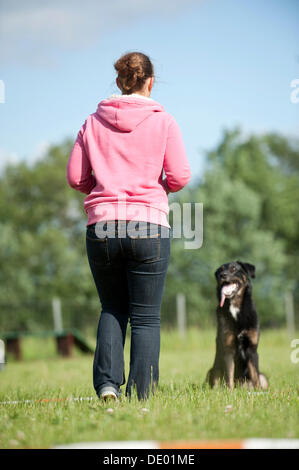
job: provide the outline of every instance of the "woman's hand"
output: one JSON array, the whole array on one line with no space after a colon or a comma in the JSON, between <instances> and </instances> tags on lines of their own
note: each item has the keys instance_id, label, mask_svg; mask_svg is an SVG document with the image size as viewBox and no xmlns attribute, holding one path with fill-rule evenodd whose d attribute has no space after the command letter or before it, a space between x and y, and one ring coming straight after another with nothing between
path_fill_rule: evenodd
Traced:
<instances>
[{"instance_id":1,"label":"woman's hand","mask_svg":"<svg viewBox=\"0 0 299 470\"><path fill-rule=\"evenodd\" d=\"M165 190L167 195L171 192L169 186L168 188L167 180L165 177L162 181L162 184Z\"/></svg>"}]
</instances>

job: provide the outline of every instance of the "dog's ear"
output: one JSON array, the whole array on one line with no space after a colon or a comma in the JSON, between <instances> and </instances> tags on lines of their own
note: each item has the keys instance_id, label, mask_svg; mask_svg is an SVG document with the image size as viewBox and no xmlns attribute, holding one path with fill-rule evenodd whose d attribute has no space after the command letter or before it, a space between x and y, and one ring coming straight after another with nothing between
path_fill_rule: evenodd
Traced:
<instances>
[{"instance_id":1,"label":"dog's ear","mask_svg":"<svg viewBox=\"0 0 299 470\"><path fill-rule=\"evenodd\" d=\"M217 280L218 280L219 272L220 272L220 268L218 268L215 272L214 274Z\"/></svg>"},{"instance_id":2,"label":"dog's ear","mask_svg":"<svg viewBox=\"0 0 299 470\"><path fill-rule=\"evenodd\" d=\"M251 278L255 278L255 266L249 263L246 263L239 261L236 262L241 265L242 268Z\"/></svg>"}]
</instances>

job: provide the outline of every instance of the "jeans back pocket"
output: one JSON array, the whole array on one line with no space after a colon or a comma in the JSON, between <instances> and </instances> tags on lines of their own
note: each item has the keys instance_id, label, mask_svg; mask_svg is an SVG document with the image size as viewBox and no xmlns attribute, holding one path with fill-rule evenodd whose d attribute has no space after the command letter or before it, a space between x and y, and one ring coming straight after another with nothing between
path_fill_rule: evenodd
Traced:
<instances>
[{"instance_id":1,"label":"jeans back pocket","mask_svg":"<svg viewBox=\"0 0 299 470\"><path fill-rule=\"evenodd\" d=\"M97 265L106 265L110 263L109 254L108 243L108 239L107 235L99 237L96 232L95 225L90 225L92 226L87 226L86 233L86 245L87 255L90 263Z\"/></svg>"},{"instance_id":2,"label":"jeans back pocket","mask_svg":"<svg viewBox=\"0 0 299 470\"><path fill-rule=\"evenodd\" d=\"M129 238L131 239L131 243L133 256L136 261L148 263L156 261L160 259L160 245L161 235L158 224L151 224L143 223L139 222L139 226L137 230L132 230L128 229L127 233Z\"/></svg>"}]
</instances>

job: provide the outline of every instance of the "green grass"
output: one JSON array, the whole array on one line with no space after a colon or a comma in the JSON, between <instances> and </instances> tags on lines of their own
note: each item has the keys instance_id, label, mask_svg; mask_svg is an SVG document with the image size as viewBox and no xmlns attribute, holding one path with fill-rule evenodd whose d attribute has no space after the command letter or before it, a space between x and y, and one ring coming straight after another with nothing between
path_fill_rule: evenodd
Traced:
<instances>
[{"instance_id":1,"label":"green grass","mask_svg":"<svg viewBox=\"0 0 299 470\"><path fill-rule=\"evenodd\" d=\"M268 375L270 382L270 391L265 393L249 393L244 389L235 389L232 393L224 388L212 390L202 386L207 370L212 364L215 348L215 332L191 329L183 342L175 332L163 331L160 364L160 384L157 393L143 404L135 399L128 401L124 396L119 404L113 405L113 414L107 412L108 405L99 401L34 403L14 405L0 405L0 448L42 448L67 443L88 441L133 440L155 439L160 440L203 439L229 439L255 437L292 438L299 437L298 364L293 364L290 359L290 341L284 331L262 331L259 349L261 370ZM75 355L73 359L63 359L56 356L53 340L28 339L24 340L25 361L20 363L10 360L5 370L0 372L0 401L95 396L92 385L92 356ZM126 366L128 362L129 340L126 346ZM227 405L232 405L230 411L225 410ZM141 411L145 406L149 411Z\"/></svg>"}]
</instances>

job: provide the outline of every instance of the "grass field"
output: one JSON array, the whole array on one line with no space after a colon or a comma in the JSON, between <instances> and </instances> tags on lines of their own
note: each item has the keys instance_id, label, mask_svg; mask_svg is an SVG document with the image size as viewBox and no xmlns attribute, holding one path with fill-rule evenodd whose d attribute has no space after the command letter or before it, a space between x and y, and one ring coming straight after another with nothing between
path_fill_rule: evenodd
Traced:
<instances>
[{"instance_id":1,"label":"grass field","mask_svg":"<svg viewBox=\"0 0 299 470\"><path fill-rule=\"evenodd\" d=\"M211 390L202 386L206 373L214 358L215 331L188 330L187 339L181 340L175 332L162 332L160 367L160 386L155 396L142 403L134 399L129 402L124 396L118 404L113 404L113 412L107 412L108 405L96 400L79 402L73 401L0 405L0 448L44 448L66 443L90 441L133 440L228 439L257 437L290 438L299 437L299 405L298 392L299 364L293 364L290 359L291 347L285 331L262 331L259 350L261 370L269 376L270 390L264 393L249 392L244 389L235 389L232 393L225 389ZM92 356L75 355L71 360L56 357L53 340L25 339L24 344L25 361L21 363L9 361L5 370L0 372L0 402L11 400L36 400L46 398L84 397L94 396L92 384ZM128 366L129 340L126 346L126 365Z\"/></svg>"}]
</instances>

